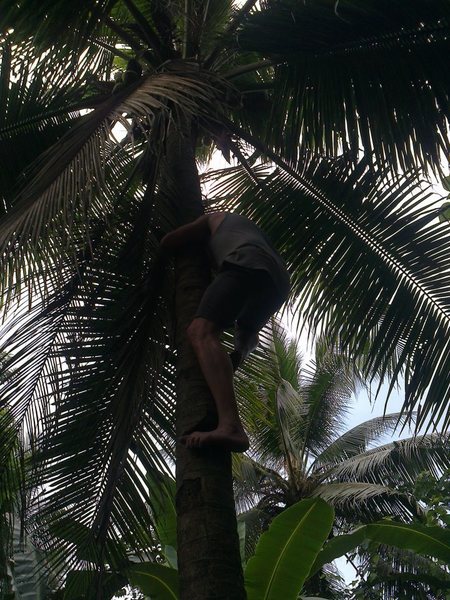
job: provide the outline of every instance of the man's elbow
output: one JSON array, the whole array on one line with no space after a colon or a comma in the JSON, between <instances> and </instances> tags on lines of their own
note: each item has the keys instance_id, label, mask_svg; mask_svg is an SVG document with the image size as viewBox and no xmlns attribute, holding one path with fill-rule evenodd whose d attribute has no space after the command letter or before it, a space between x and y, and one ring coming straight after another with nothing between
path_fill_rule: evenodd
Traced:
<instances>
[{"instance_id":1,"label":"man's elbow","mask_svg":"<svg viewBox=\"0 0 450 600\"><path fill-rule=\"evenodd\" d=\"M176 244L174 241L174 237L171 231L168 234L164 235L160 242L160 249L165 253L172 253L176 248Z\"/></svg>"}]
</instances>

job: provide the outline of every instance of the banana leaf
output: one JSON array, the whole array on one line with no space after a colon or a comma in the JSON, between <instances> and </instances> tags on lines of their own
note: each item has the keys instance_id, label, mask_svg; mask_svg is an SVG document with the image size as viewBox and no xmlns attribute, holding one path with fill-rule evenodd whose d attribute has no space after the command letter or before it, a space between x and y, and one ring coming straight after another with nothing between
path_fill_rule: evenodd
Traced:
<instances>
[{"instance_id":1,"label":"banana leaf","mask_svg":"<svg viewBox=\"0 0 450 600\"><path fill-rule=\"evenodd\" d=\"M262 535L257 545L255 554L248 562L245 574L245 578L248 600L295 600L298 595L316 557L328 536L332 526L334 515L333 509L321 499L307 499L299 502L286 510L273 520L269 530Z\"/></svg>"}]
</instances>

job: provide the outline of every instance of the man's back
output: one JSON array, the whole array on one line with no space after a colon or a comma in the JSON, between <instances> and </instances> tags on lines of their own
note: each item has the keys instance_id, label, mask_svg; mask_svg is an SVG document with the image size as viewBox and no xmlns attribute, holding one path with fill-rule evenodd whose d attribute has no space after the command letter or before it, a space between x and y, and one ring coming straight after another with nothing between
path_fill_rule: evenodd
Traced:
<instances>
[{"instance_id":1,"label":"man's back","mask_svg":"<svg viewBox=\"0 0 450 600\"><path fill-rule=\"evenodd\" d=\"M225 262L242 268L262 270L267 272L279 290L283 290L289 287L289 278L286 271L285 263L273 247L263 232L250 220L242 216L227 212L209 239L209 248L214 265L219 270Z\"/></svg>"}]
</instances>

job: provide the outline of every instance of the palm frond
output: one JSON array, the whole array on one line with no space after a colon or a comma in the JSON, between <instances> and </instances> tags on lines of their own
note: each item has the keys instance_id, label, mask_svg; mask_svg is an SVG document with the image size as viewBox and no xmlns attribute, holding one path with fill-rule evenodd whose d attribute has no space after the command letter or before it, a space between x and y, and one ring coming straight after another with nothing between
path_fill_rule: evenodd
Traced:
<instances>
[{"instance_id":1,"label":"palm frond","mask_svg":"<svg viewBox=\"0 0 450 600\"><path fill-rule=\"evenodd\" d=\"M305 397L305 405L308 410L308 415L305 421L305 427L302 435L304 447L315 456L331 445L338 434L344 430L346 418L350 407L352 396L356 390L359 378L345 356L341 355L334 349L329 350L321 356L317 356L316 360L304 370L302 378L302 387Z\"/></svg>"},{"instance_id":2,"label":"palm frond","mask_svg":"<svg viewBox=\"0 0 450 600\"><path fill-rule=\"evenodd\" d=\"M95 105L98 101L98 93L93 88L95 78L90 71L95 67L97 77L107 76L111 62L110 54L102 49L93 48L77 61L77 68L74 70L74 58L63 60L62 51L57 47L40 54L29 39L22 43L16 43L13 36L8 36L1 49L0 87L2 91L0 95L0 161L9 168L3 168L0 177L2 201L7 207L12 200L14 191L20 185L22 173L39 154L46 150L80 119L80 109Z\"/></svg>"},{"instance_id":3,"label":"palm frond","mask_svg":"<svg viewBox=\"0 0 450 600\"><path fill-rule=\"evenodd\" d=\"M344 483L329 483L320 485L314 489L311 495L315 497L320 497L334 506L337 514L345 517L353 523L357 519L362 521L373 520L389 515L396 516L409 520L414 516L417 517L422 516L422 511L413 498L387 486L371 483L348 482Z\"/></svg>"},{"instance_id":4,"label":"palm frond","mask_svg":"<svg viewBox=\"0 0 450 600\"><path fill-rule=\"evenodd\" d=\"M277 496L280 502L285 498L287 487L286 482L280 474L267 466L256 461L250 457L245 455L233 456L233 468L235 499L239 512L243 512L248 511L254 508L262 498L269 496L273 497Z\"/></svg>"},{"instance_id":5,"label":"palm frond","mask_svg":"<svg viewBox=\"0 0 450 600\"><path fill-rule=\"evenodd\" d=\"M211 0L208 2L189 2L185 5L190 7L190 12L186 16L183 32L186 46L185 49L185 58L196 58L202 60L216 43L219 37L228 23L233 3L232 0Z\"/></svg>"},{"instance_id":6,"label":"palm frond","mask_svg":"<svg viewBox=\"0 0 450 600\"><path fill-rule=\"evenodd\" d=\"M297 171L272 154L268 154L281 168L274 171L255 169L259 186L249 181L244 170L223 181L217 189L220 196L234 197L230 206L255 220L277 243L292 274L292 296L298 299L297 309L313 331L326 331L327 337L337 340L354 354L366 356L364 374L382 376L392 368L392 359L397 362L392 381L396 381L403 369L406 382L406 397L402 412L410 417L423 399L417 418L417 428L425 424L446 427L450 424L448 372L450 368L450 353L446 350L449 343L450 311L448 296L450 281L447 268L450 231L446 223L438 223L439 203L432 191L413 178L388 179L383 171L376 173L364 160L351 169L344 162L315 159L305 160L302 171ZM278 218L273 219L274 207ZM366 350L369 339L372 347Z\"/></svg>"},{"instance_id":7,"label":"palm frond","mask_svg":"<svg viewBox=\"0 0 450 600\"><path fill-rule=\"evenodd\" d=\"M394 429L403 420L400 413L371 420L354 428L336 440L336 419L339 414L343 425L342 404L330 392L329 380L338 377L338 385L335 380L332 387L344 390L344 407L348 404L353 384L346 356L323 354L323 347L318 354L320 366L310 376L314 390L312 403L306 394L295 398L295 408L289 413L290 423L288 427L278 415L277 392L281 386L278 371L282 371L282 360L275 369L274 363L279 356L273 349L274 332L269 330L268 346L272 351L264 363L264 344L260 350L263 360L258 357L255 361L262 373L253 379L243 370L240 376L238 390L244 389L245 396L239 395L245 408L258 406L257 416L253 416L254 429L246 422L250 434L253 457L239 457L234 460L234 473L238 505L245 510L259 509L257 523L269 522L276 511L295 502L300 498L318 494L337 506L340 526L354 522L355 518L364 521L376 519L386 514L409 521L413 516L423 519L422 510L413 496L407 491L420 473L442 474L448 467L447 436L434 434L391 443L369 450L368 445ZM292 440L306 440L303 446L294 447L283 443L282 429L300 431L298 438L292 435ZM321 447L329 438L332 444L315 460L310 460L311 451ZM326 358L331 359L331 366L338 364L337 372L330 368ZM260 406L255 403L254 397L265 400ZM296 371L297 384L306 382L304 378L299 379ZM289 342L284 335L285 350ZM309 428L311 418L316 425ZM321 380L327 374L325 386ZM327 407L321 410L321 402Z\"/></svg>"},{"instance_id":8,"label":"palm frond","mask_svg":"<svg viewBox=\"0 0 450 600\"><path fill-rule=\"evenodd\" d=\"M324 464L328 462L338 462L345 458L358 455L368 449L369 445L384 436L393 433L398 426L402 423L402 417L401 413L388 414L368 420L347 431L333 442L318 455L315 464Z\"/></svg>"},{"instance_id":9,"label":"palm frond","mask_svg":"<svg viewBox=\"0 0 450 600\"><path fill-rule=\"evenodd\" d=\"M296 342L289 339L286 333L277 320L273 319L262 331L260 348L246 362L238 372L235 381L238 402L240 403L243 420L252 441L253 452L263 463L270 464L274 467L281 461L290 461L292 457L298 455L298 445L297 424L301 415L305 415L306 411L299 387L299 381L301 360Z\"/></svg>"},{"instance_id":10,"label":"palm frond","mask_svg":"<svg viewBox=\"0 0 450 600\"><path fill-rule=\"evenodd\" d=\"M205 64L207 66L214 65L219 56L224 52L229 44L229 40L257 3L257 0L246 0L243 4L239 4L236 8L235 2L232 3L234 11L230 20L219 39L217 41L210 55L206 57Z\"/></svg>"},{"instance_id":11,"label":"palm frond","mask_svg":"<svg viewBox=\"0 0 450 600\"><path fill-rule=\"evenodd\" d=\"M132 186L128 193L116 196L110 225L105 228L104 214L98 219L89 244L78 256L77 266L68 260L56 286L46 277L47 293L37 297L31 311L19 304L15 317L11 319L2 346L8 354L7 368L12 373L4 385L1 403L13 414L15 429L31 431L37 447L35 484L46 488L32 508L30 525L34 536L56 561L55 567L72 568L87 559L99 569L104 561L114 565L123 562L131 549L140 556L150 551L153 543L151 518L147 506L150 499L144 476L149 465L160 471L168 470L173 451L174 377L173 356L167 349L170 319L166 317L171 279L163 276L165 266L155 260L158 243L153 234L155 181L148 172L149 183L145 192Z\"/></svg>"},{"instance_id":12,"label":"palm frond","mask_svg":"<svg viewBox=\"0 0 450 600\"><path fill-rule=\"evenodd\" d=\"M25 447L23 436L19 435L14 426L14 419L8 409L2 408L1 413L2 430L0 436L0 455L2 459L0 466L0 585L0 598L2 590L1 583L5 578L13 551L14 531L19 529L23 538L23 524L21 520L27 510L29 498L25 485L25 480L30 471L31 461L29 460L30 450L28 443L28 456L26 456Z\"/></svg>"},{"instance_id":13,"label":"palm frond","mask_svg":"<svg viewBox=\"0 0 450 600\"><path fill-rule=\"evenodd\" d=\"M434 434L420 435L386 444L349 457L327 465L332 477L344 481L367 481L376 482L389 480L396 481L399 486L405 483L414 483L419 474L424 471L430 472L433 476L438 477L450 466L450 459L448 451L449 434Z\"/></svg>"},{"instance_id":14,"label":"palm frond","mask_svg":"<svg viewBox=\"0 0 450 600\"><path fill-rule=\"evenodd\" d=\"M372 0L362 3L340 0L336 10L334 0L296 2L284 0L270 2L249 16L238 33L237 44L240 49L252 50L272 59L278 64L274 73L273 111L266 138L289 159L296 159L303 149L334 155L343 151L357 157L361 146L381 164L387 161L395 170L415 168L439 170L442 150L448 155L449 79L442 75L449 50L450 10L446 0L416 0L405 3L401 0Z\"/></svg>"},{"instance_id":15,"label":"palm frond","mask_svg":"<svg viewBox=\"0 0 450 600\"><path fill-rule=\"evenodd\" d=\"M125 148L116 142L112 128L115 122L131 127L123 115L127 114L132 123L132 130L151 140L155 157L164 143L162 136L164 129L160 123L160 116L169 116L167 106L169 102L188 114L200 114L213 110L213 99L216 92L199 74L185 75L171 72L145 77L133 87L107 100L94 111L83 118L82 122L71 129L65 137L45 152L27 173L27 182L16 198L12 208L0 224L0 252L4 254L3 289L15 281L21 281L23 274L23 256L33 252L34 269L39 270L49 258L56 260L62 249L70 252L74 231L85 228L89 221L108 210L108 203L117 191L105 179L106 172L121 182L130 162L142 152L139 144L135 145L133 135ZM61 248L52 248L50 240L47 244L47 254L44 259L35 249L56 234L60 236ZM33 263L29 259L26 269Z\"/></svg>"},{"instance_id":16,"label":"palm frond","mask_svg":"<svg viewBox=\"0 0 450 600\"><path fill-rule=\"evenodd\" d=\"M413 600L420 600L424 598L433 600L446 590L450 589L450 576L447 569L428 557L409 551L378 545L375 549L373 545L366 550L360 548L358 560L362 577L357 589L363 591L366 587L366 574L371 573L371 588L381 599L386 600L395 597L407 597Z\"/></svg>"},{"instance_id":17,"label":"palm frond","mask_svg":"<svg viewBox=\"0 0 450 600\"><path fill-rule=\"evenodd\" d=\"M0 31L5 32L13 28L17 39L34 39L34 44L44 51L53 45L55 40L61 36L63 30L67 55L74 51L82 53L86 46L86 42L98 26L99 16L110 12L117 0L83 0L76 4L70 4L61 0L54 2L50 0L44 0L37 5L33 0L22 0L18 2L11 0L5 0L0 18Z\"/></svg>"}]
</instances>

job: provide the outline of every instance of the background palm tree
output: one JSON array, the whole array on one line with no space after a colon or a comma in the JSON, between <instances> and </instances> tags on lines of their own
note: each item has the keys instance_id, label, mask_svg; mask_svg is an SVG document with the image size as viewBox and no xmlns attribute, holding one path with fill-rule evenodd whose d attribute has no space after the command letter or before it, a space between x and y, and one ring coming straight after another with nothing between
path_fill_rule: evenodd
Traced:
<instances>
[{"instance_id":1,"label":"background palm tree","mask_svg":"<svg viewBox=\"0 0 450 600\"><path fill-rule=\"evenodd\" d=\"M177 434L197 424L214 424L215 410L183 334L210 275L200 255L185 254L173 270L158 261L158 240L165 231L200 214L203 209L194 156L216 146L240 161L214 200L225 197L267 229L286 256L292 275L292 299L298 299L312 329L324 326L355 354L373 340L364 369L386 371L395 359L394 377L406 376L405 413L410 413L427 391L418 423L448 418L449 327L448 298L448 223L435 224L439 208L414 180L396 176L397 168L438 172L440 152L448 150L449 84L445 62L449 44L450 8L446 0L372 1L357 6L349 1L263 1L249 0L240 8L224 0L83 0L77 3L4 0L0 22L2 45L0 112L2 218L0 232L2 302L8 317L1 344L14 377L4 384L1 403L10 407L17 430L33 431L40 454L35 484L47 487L39 505L33 506L31 526L53 556L65 554L70 567L79 563L80 547L88 548L102 585L102 564L126 561L129 548L143 559L152 539L144 486L145 463L166 472L174 453L173 402L178 388ZM225 453L196 453L180 450L177 458L180 568L184 598L204 598L213 593L243 598L232 495L230 457ZM273 162L277 170L254 164L255 153ZM126 126L126 137L117 140L117 122ZM117 66L125 70L119 82L112 79ZM1 439L6 461L12 444ZM78 540L77 548L67 541L69 529ZM70 509L72 519L60 519Z\"/></svg>"},{"instance_id":2,"label":"background palm tree","mask_svg":"<svg viewBox=\"0 0 450 600\"><path fill-rule=\"evenodd\" d=\"M402 426L401 413L389 414L366 421L348 430L346 426L347 417L358 391L364 384L358 364L328 345L324 339L318 341L313 364L303 364L297 341L290 338L281 324L273 319L265 331L262 347L248 361L236 378L238 396L251 442L251 451L246 455L236 456L234 462L236 498L242 512L238 519L246 524L246 552L251 557L256 542L275 516L302 499L319 496L334 506L336 517L334 533L338 535L349 531L358 525L376 521L386 516L408 522L425 521L426 511L413 492L416 482L425 471L436 483L449 466L448 435L435 433L411 437L380 445L379 441ZM394 559L391 551L382 562L379 547L368 552L361 550L364 560L359 572L367 583L374 583L375 572L380 578L380 588L384 585L391 595L396 584L402 590L401 577L395 582L394 571L416 574L411 589L424 587L419 574L427 559L414 565L410 553L397 551ZM309 580L306 592L342 598L342 587L333 590L337 575L332 571L328 580L326 572ZM390 569L391 578L381 579L382 568L392 562L396 565ZM442 584L445 573L436 565L435 580L440 572Z\"/></svg>"}]
</instances>

